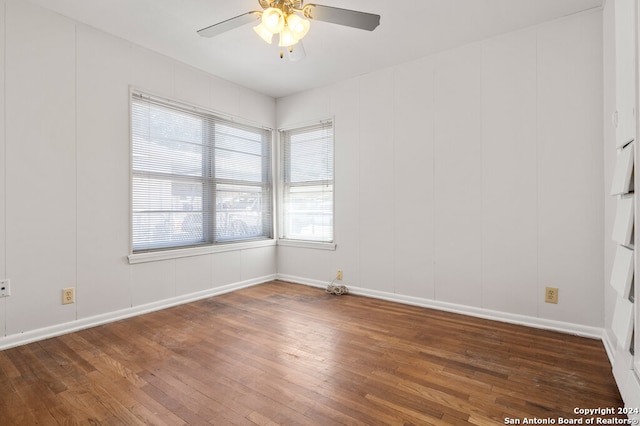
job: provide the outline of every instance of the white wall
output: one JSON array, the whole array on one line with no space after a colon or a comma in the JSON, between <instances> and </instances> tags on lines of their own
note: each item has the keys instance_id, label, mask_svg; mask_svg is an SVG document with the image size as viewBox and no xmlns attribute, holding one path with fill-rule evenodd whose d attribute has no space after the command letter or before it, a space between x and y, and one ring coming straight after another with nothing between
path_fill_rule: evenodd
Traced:
<instances>
[{"instance_id":1,"label":"white wall","mask_svg":"<svg viewBox=\"0 0 640 426\"><path fill-rule=\"evenodd\" d=\"M0 172L0 276L6 277L6 185L6 159L5 126L5 111L4 102L0 102L0 165L2 165ZM0 30L0 81L5 82L5 32ZM6 299L0 298L0 336L3 335L6 328ZM0 4L0 22L5 22L5 15L4 0ZM0 99L5 99L5 85L0 83Z\"/></svg>"},{"instance_id":2,"label":"white wall","mask_svg":"<svg viewBox=\"0 0 640 426\"><path fill-rule=\"evenodd\" d=\"M335 120L336 196L335 237L337 248L334 252L278 246L278 272L280 277L316 285L330 281L338 268L344 270L344 283L361 293L515 321L599 335L604 323L603 289L604 227L602 140L603 131L602 34L602 11L592 11L480 42L329 86L277 100L278 127L285 127L333 116ZM559 305L544 304L544 287L559 287Z\"/></svg>"},{"instance_id":3,"label":"white wall","mask_svg":"<svg viewBox=\"0 0 640 426\"><path fill-rule=\"evenodd\" d=\"M616 111L615 42L614 1L606 1L603 10L603 59L604 105L603 118L604 126L603 130L604 184L603 192L604 202L604 275L605 279L604 294L605 323L604 327L605 343L609 343L610 351L616 347L616 340L611 328L611 324L617 296L616 291L609 285L609 281L618 244L611 239L616 211L617 199L609 195L616 158L616 130L612 123L612 115Z\"/></svg>"},{"instance_id":4,"label":"white wall","mask_svg":"<svg viewBox=\"0 0 640 426\"><path fill-rule=\"evenodd\" d=\"M0 160L5 172L0 174L0 277L11 278L12 295L0 301L0 347L132 312L272 278L277 273L282 277L315 284L329 282L338 268L344 269L345 284L376 296L397 296L407 301L549 325L574 324L579 331L603 327L604 238L602 142L602 53L601 12L590 12L467 46L287 98L276 101L20 0L0 0L0 100ZM125 260L129 249L129 146L128 89L133 86L269 126L288 126L334 116L336 132L336 251L281 247L268 247L132 265ZM560 305L543 304L544 286L560 287ZM62 306L60 290L73 285L77 290L77 304Z\"/></svg>"},{"instance_id":5,"label":"white wall","mask_svg":"<svg viewBox=\"0 0 640 426\"><path fill-rule=\"evenodd\" d=\"M127 260L129 249L129 86L135 87L271 127L275 126L275 103L273 99L206 74L175 61L19 0L0 1L0 77L0 122L4 131L0 132L0 231L0 276L11 279L12 295L0 301L0 348L57 330L116 317L146 306L154 308L199 294L204 294L273 278L276 271L275 246L132 265ZM61 288L76 286L77 303L70 305L61 305Z\"/></svg>"}]
</instances>

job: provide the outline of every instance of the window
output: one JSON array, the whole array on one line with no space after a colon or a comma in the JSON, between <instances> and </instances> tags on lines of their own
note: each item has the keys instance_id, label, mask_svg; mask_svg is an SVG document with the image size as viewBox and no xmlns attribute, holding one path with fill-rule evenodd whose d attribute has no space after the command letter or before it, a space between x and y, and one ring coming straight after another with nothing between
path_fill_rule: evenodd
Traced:
<instances>
[{"instance_id":1,"label":"window","mask_svg":"<svg viewBox=\"0 0 640 426\"><path fill-rule=\"evenodd\" d=\"M323 242L333 242L334 197L333 192L334 180L333 129L332 122L328 121L317 125L281 131L282 157L282 230L281 235L283 239Z\"/></svg>"},{"instance_id":2,"label":"window","mask_svg":"<svg viewBox=\"0 0 640 426\"><path fill-rule=\"evenodd\" d=\"M132 93L131 103L132 175L132 251L136 252L267 238L272 238L271 130L236 123L199 110L139 93Z\"/></svg>"}]
</instances>

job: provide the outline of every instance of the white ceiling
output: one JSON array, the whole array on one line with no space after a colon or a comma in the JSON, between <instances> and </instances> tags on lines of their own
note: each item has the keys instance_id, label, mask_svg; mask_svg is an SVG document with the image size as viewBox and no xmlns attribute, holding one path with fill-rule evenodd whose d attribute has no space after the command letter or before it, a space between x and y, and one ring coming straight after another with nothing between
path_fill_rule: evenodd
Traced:
<instances>
[{"instance_id":1,"label":"white ceiling","mask_svg":"<svg viewBox=\"0 0 640 426\"><path fill-rule=\"evenodd\" d=\"M603 0L404 0L400 1L366 0L312 0L318 4L381 14L381 25L371 32L312 20L310 32L303 41L307 57L298 63L279 59L279 47L265 43L253 32L251 23L213 38L203 38L196 34L197 30L252 10L262 10L256 0L32 0L36 4L171 57L225 79L276 98L345 79L404 62L457 46L603 5Z\"/></svg>"}]
</instances>

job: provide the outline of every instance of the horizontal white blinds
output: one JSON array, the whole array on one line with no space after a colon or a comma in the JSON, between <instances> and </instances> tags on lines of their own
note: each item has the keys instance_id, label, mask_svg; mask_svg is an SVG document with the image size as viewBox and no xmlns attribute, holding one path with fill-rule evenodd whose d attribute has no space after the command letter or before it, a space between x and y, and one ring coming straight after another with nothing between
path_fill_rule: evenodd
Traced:
<instances>
[{"instance_id":1,"label":"horizontal white blinds","mask_svg":"<svg viewBox=\"0 0 640 426\"><path fill-rule=\"evenodd\" d=\"M271 130L239 124L213 115L139 93L133 93L131 103L132 176L132 244L134 252L139 251L272 237Z\"/></svg>"},{"instance_id":2,"label":"horizontal white blinds","mask_svg":"<svg viewBox=\"0 0 640 426\"><path fill-rule=\"evenodd\" d=\"M282 237L288 239L327 242L333 242L334 235L333 231L334 201L333 189L334 185L334 151L333 128L332 122L324 122L320 124L281 132L282 151L283 191L283 224Z\"/></svg>"}]
</instances>

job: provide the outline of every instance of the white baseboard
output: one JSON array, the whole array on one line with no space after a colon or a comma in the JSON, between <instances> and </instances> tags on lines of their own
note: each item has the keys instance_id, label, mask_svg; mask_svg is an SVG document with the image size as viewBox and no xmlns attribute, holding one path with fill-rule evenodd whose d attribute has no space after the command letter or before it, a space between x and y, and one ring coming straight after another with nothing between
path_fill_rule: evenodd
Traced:
<instances>
[{"instance_id":1,"label":"white baseboard","mask_svg":"<svg viewBox=\"0 0 640 426\"><path fill-rule=\"evenodd\" d=\"M70 322L11 335L0 338L0 350L6 349L72 332L167 308L226 293L277 279L320 288L326 288L329 282L282 274L274 274L185 295L77 320ZM601 328L580 325L478 308L373 290L349 286L350 293L374 298L461 314L492 320L550 330L603 340L607 354L612 361L615 351L610 342L605 336Z\"/></svg>"},{"instance_id":2,"label":"white baseboard","mask_svg":"<svg viewBox=\"0 0 640 426\"><path fill-rule=\"evenodd\" d=\"M199 300L215 296L256 285L277 279L275 274L201 291L146 304L77 320L70 322L11 335L0 338L0 350L6 349L61 335L128 318Z\"/></svg>"},{"instance_id":3,"label":"white baseboard","mask_svg":"<svg viewBox=\"0 0 640 426\"><path fill-rule=\"evenodd\" d=\"M611 365L614 366L614 361L616 350L616 346L613 342L615 338L612 338L612 334L607 329L603 330L602 340L606 353Z\"/></svg>"},{"instance_id":4,"label":"white baseboard","mask_svg":"<svg viewBox=\"0 0 640 426\"><path fill-rule=\"evenodd\" d=\"M508 313L486 309L450 303L374 290L348 286L349 293L411 305L467 315L475 317L554 331L602 340L603 336L603 328L594 327L534 317ZM315 287L326 288L329 282L325 282L291 275L278 274L276 279Z\"/></svg>"}]
</instances>

